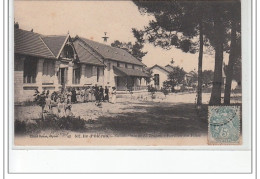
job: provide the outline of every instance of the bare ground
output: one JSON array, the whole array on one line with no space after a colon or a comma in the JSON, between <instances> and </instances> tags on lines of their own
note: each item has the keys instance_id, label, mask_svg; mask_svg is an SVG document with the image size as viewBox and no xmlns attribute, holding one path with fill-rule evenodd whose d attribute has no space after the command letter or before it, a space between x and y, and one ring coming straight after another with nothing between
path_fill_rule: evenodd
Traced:
<instances>
[{"instance_id":1,"label":"bare ground","mask_svg":"<svg viewBox=\"0 0 260 179\"><path fill-rule=\"evenodd\" d=\"M93 133L98 133L116 136L130 136L134 137L143 136L155 137L176 136L194 136L207 135L207 105L203 105L201 110L199 112L195 107L195 99L196 95L195 93L189 94L171 94L166 97L161 93L156 93L156 98L152 100L148 93L146 94L124 95L118 95L117 104L103 103L101 107L97 107L94 103L80 103L72 105L72 111L74 116L82 118L86 121L86 131L82 132ZM33 122L33 119L39 118L41 109L37 106L15 106L15 119L20 121ZM209 99L209 94L203 94L203 104L207 103Z\"/></svg>"}]
</instances>

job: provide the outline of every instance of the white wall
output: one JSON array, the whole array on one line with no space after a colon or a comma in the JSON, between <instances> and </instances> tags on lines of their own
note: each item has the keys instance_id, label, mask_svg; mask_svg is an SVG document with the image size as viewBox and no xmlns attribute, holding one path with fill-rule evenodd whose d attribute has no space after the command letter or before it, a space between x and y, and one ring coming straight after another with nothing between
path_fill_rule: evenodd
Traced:
<instances>
[{"instance_id":1,"label":"white wall","mask_svg":"<svg viewBox=\"0 0 260 179\"><path fill-rule=\"evenodd\" d=\"M24 59L18 58L20 57L15 57L14 70L14 100L15 102L19 102L23 100L23 77L24 63Z\"/></svg>"},{"instance_id":2,"label":"white wall","mask_svg":"<svg viewBox=\"0 0 260 179\"><path fill-rule=\"evenodd\" d=\"M14 101L17 102L28 101L32 101L33 99L34 90L37 89L42 92L42 89L55 90L55 85L59 85L58 84L54 84L56 76L55 73L55 63L53 60L41 60L42 62L47 61L48 65L45 64L43 68L43 64L44 63L39 63L39 59L35 58L36 61L37 59L37 69L36 76L37 74L36 83L24 83L23 81L24 67L24 62L26 58L27 57L20 57L16 56L15 58L14 73ZM53 83L50 85L43 85L43 83ZM40 76L39 74L40 71Z\"/></svg>"},{"instance_id":3,"label":"white wall","mask_svg":"<svg viewBox=\"0 0 260 179\"><path fill-rule=\"evenodd\" d=\"M167 72L162 69L158 67L153 67L155 68L151 69L153 77L155 74L159 74L159 88L163 87L163 82L167 80L168 78L168 72ZM151 83L154 87L155 86L154 84L154 80L152 80Z\"/></svg>"},{"instance_id":4,"label":"white wall","mask_svg":"<svg viewBox=\"0 0 260 179\"><path fill-rule=\"evenodd\" d=\"M114 61L109 60L105 60L104 63L106 66L106 68L104 70L104 86L112 87L115 86L115 76L113 68L113 66L117 66L117 63Z\"/></svg>"},{"instance_id":5,"label":"white wall","mask_svg":"<svg viewBox=\"0 0 260 179\"><path fill-rule=\"evenodd\" d=\"M37 83L33 84L28 84L24 88L23 79L23 70L24 59L16 58L15 61L14 79L15 83L14 85L15 91L15 100L16 102L28 100L32 100L32 94L34 93L34 89L37 88L40 90L44 89L52 91L54 90L58 90L60 86L58 83L58 79L57 72L61 66L69 66L66 68L71 68L71 74L67 74L68 78L71 78L72 83L72 69L79 67L81 68L81 73L80 86L87 85L96 85L94 84L111 87L116 86L115 75L114 71L113 66L117 66L117 61L105 60L104 63L107 67L103 70L103 67L91 66L92 65L83 64L79 66L71 64L72 66L63 63L59 64L55 64L56 61L43 59L41 64L36 67L41 69L41 73ZM100 68L100 73L99 82L97 82L97 68ZM138 86L140 85L140 79L135 79L135 85ZM134 69L142 70L142 66L134 65ZM125 68L125 63L119 61L120 67ZM142 86L146 85L146 81L143 78L141 84ZM128 64L127 68L131 69L133 64ZM70 84L67 80L67 86L74 85L75 84ZM49 83L48 85L43 83Z\"/></svg>"},{"instance_id":6,"label":"white wall","mask_svg":"<svg viewBox=\"0 0 260 179\"><path fill-rule=\"evenodd\" d=\"M104 72L103 67L99 67L90 65L83 65L84 70L81 71L81 73L85 73L81 75L81 77L80 81L81 85L90 85L94 86L95 84L104 86ZM99 68L99 80L97 83L97 70Z\"/></svg>"},{"instance_id":7,"label":"white wall","mask_svg":"<svg viewBox=\"0 0 260 179\"><path fill-rule=\"evenodd\" d=\"M42 83L54 83L55 79L56 78L58 78L55 75L55 61L53 60L46 60L45 58L43 65L43 70Z\"/></svg>"}]
</instances>

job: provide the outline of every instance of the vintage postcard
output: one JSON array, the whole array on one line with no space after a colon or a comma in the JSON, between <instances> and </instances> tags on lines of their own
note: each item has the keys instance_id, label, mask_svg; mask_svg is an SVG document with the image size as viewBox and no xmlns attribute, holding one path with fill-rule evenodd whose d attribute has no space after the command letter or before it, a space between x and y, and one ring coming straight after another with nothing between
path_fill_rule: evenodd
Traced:
<instances>
[{"instance_id":1,"label":"vintage postcard","mask_svg":"<svg viewBox=\"0 0 260 179\"><path fill-rule=\"evenodd\" d=\"M242 66L241 21L241 2L237 0L204 0L130 1L28 1L14 0L14 8L13 31L9 31L13 37L12 79L13 109L13 116L10 120L12 125L14 146L214 146L240 146L244 143L242 129L243 123L242 112L244 108L242 101ZM246 76L243 80L250 81Z\"/></svg>"}]
</instances>

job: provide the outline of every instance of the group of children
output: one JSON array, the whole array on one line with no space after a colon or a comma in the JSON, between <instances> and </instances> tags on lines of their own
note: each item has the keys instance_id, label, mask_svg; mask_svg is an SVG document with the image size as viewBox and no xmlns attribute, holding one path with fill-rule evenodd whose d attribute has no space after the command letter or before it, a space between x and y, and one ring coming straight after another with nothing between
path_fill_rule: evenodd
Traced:
<instances>
[{"instance_id":1,"label":"group of children","mask_svg":"<svg viewBox=\"0 0 260 179\"><path fill-rule=\"evenodd\" d=\"M116 88L114 87L112 88L112 92L110 93L108 88L106 85L105 89L101 86L95 86L89 87L73 88L63 89L63 88L59 91L58 92L54 91L51 95L48 90L46 94L46 95L44 111L55 114L56 115L60 117L72 116L72 105L70 105L76 103L95 102L96 106L101 106L101 102L105 102L116 103Z\"/></svg>"},{"instance_id":2,"label":"group of children","mask_svg":"<svg viewBox=\"0 0 260 179\"><path fill-rule=\"evenodd\" d=\"M101 86L96 86L98 85L90 87L74 88L70 89L70 88L66 91L65 92L68 97L69 98L71 99L71 103L86 102L90 102L97 101L95 102L108 101L109 103L109 90L106 85L105 89Z\"/></svg>"}]
</instances>

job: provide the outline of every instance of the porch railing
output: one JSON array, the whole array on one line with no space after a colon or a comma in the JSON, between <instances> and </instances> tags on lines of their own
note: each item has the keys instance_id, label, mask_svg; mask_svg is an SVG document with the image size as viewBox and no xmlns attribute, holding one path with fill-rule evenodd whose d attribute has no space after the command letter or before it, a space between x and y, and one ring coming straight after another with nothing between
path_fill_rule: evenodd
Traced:
<instances>
[{"instance_id":1,"label":"porch railing","mask_svg":"<svg viewBox=\"0 0 260 179\"><path fill-rule=\"evenodd\" d=\"M117 86L117 91L127 91L127 87L123 86Z\"/></svg>"},{"instance_id":2,"label":"porch railing","mask_svg":"<svg viewBox=\"0 0 260 179\"><path fill-rule=\"evenodd\" d=\"M135 86L133 87L132 88L132 90L135 91L146 90L147 88L147 86ZM129 91L131 88L131 87L121 86L117 86L117 91Z\"/></svg>"},{"instance_id":3,"label":"porch railing","mask_svg":"<svg viewBox=\"0 0 260 179\"><path fill-rule=\"evenodd\" d=\"M145 90L147 89L147 86L137 86L133 87L133 89L134 91Z\"/></svg>"}]
</instances>

